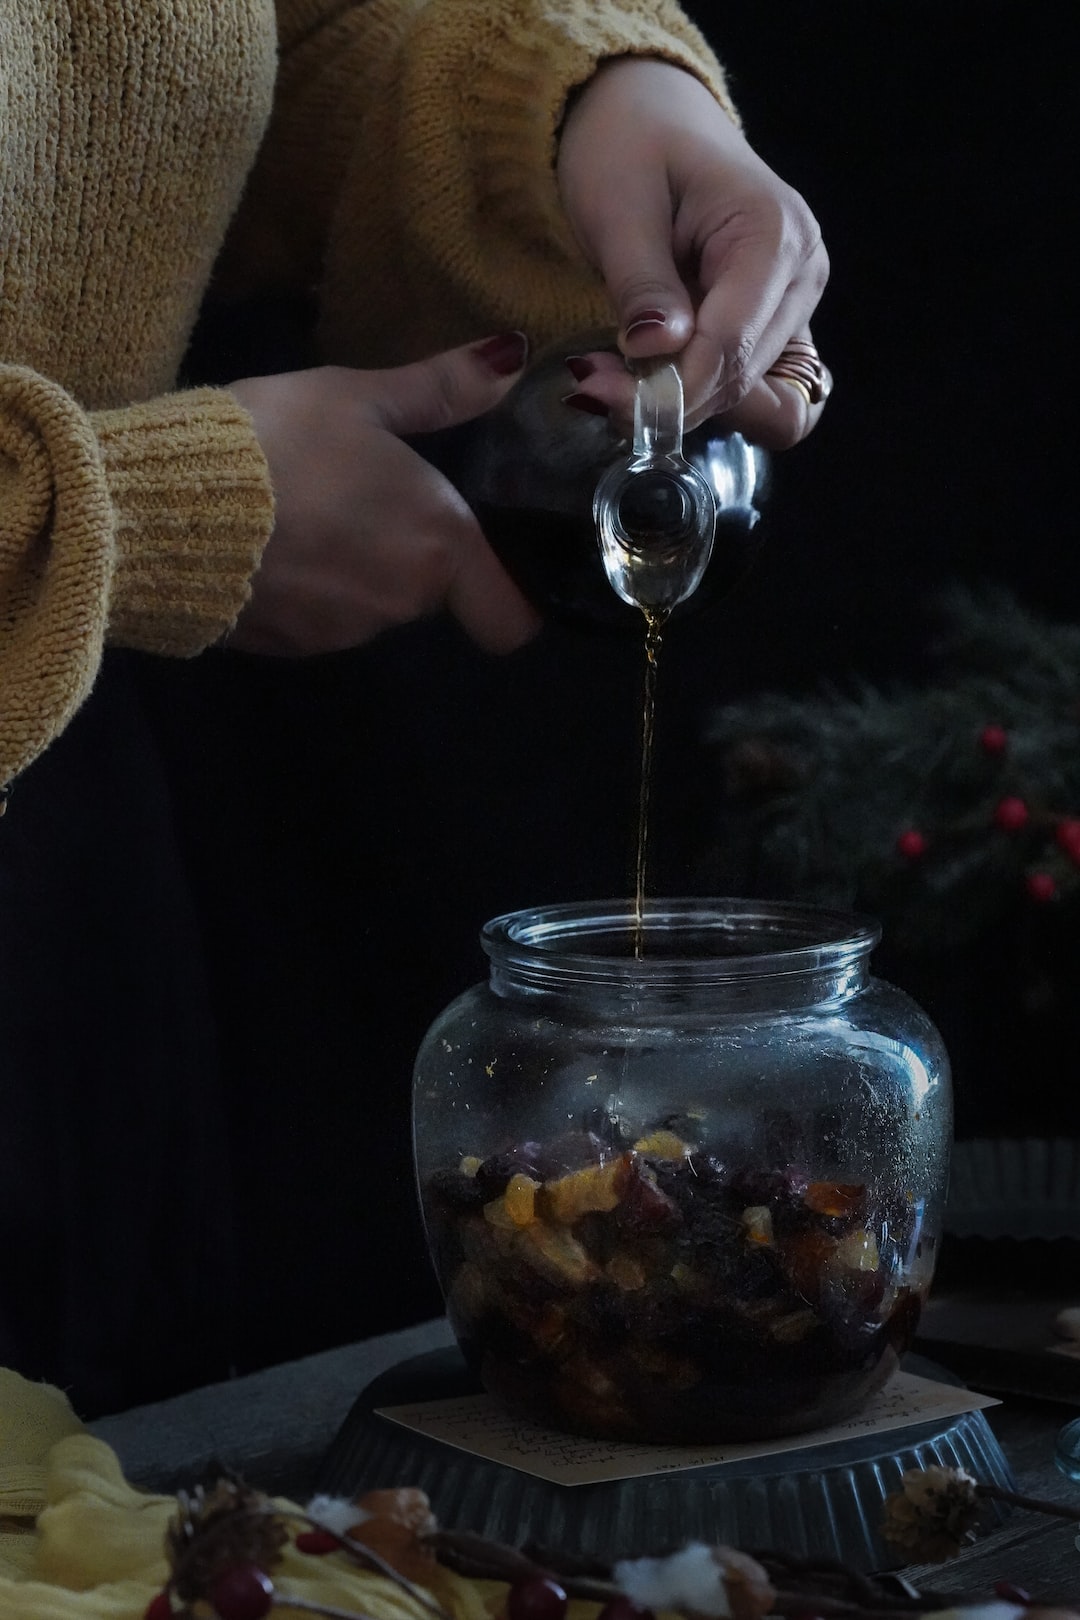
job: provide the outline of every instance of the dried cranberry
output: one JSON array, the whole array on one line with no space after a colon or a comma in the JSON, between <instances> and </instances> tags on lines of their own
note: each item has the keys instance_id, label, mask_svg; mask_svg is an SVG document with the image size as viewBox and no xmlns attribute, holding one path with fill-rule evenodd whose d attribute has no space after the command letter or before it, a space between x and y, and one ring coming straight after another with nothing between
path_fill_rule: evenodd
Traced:
<instances>
[{"instance_id":1,"label":"dried cranberry","mask_svg":"<svg viewBox=\"0 0 1080 1620\"><path fill-rule=\"evenodd\" d=\"M272 1607L274 1596L273 1584L265 1572L252 1563L241 1563L227 1570L216 1580L209 1594L210 1601L220 1620L263 1620Z\"/></svg>"},{"instance_id":2,"label":"dried cranberry","mask_svg":"<svg viewBox=\"0 0 1080 1620\"><path fill-rule=\"evenodd\" d=\"M666 1230L679 1222L680 1214L674 1202L660 1187L652 1170L635 1155L631 1155L628 1178L617 1213L619 1226L634 1232L644 1232Z\"/></svg>"},{"instance_id":3,"label":"dried cranberry","mask_svg":"<svg viewBox=\"0 0 1080 1620\"><path fill-rule=\"evenodd\" d=\"M168 1591L162 1591L153 1598L145 1611L143 1620L172 1620L173 1610Z\"/></svg>"},{"instance_id":4,"label":"dried cranberry","mask_svg":"<svg viewBox=\"0 0 1080 1620\"><path fill-rule=\"evenodd\" d=\"M568 1605L567 1594L553 1577L537 1576L518 1582L509 1589L506 1606L507 1620L564 1620Z\"/></svg>"},{"instance_id":5,"label":"dried cranberry","mask_svg":"<svg viewBox=\"0 0 1080 1620\"><path fill-rule=\"evenodd\" d=\"M324 1555L338 1550L341 1545L340 1539L330 1531L320 1528L314 1528L297 1534L295 1540L296 1548L302 1552L314 1555Z\"/></svg>"}]
</instances>

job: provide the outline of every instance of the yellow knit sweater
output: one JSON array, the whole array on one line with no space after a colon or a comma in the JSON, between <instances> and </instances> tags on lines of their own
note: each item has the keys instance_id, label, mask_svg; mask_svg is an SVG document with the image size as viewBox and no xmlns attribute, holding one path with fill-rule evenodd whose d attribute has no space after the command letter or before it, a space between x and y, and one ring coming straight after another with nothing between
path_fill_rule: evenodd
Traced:
<instances>
[{"instance_id":1,"label":"yellow knit sweater","mask_svg":"<svg viewBox=\"0 0 1080 1620\"><path fill-rule=\"evenodd\" d=\"M200 652L235 622L272 525L273 501L266 465L245 413L223 389L174 390L177 371L214 268L223 293L314 289L320 305L320 347L327 362L389 365L504 328L524 327L538 344L611 318L601 285L579 256L559 209L553 170L556 131L568 95L606 56L636 52L663 56L695 71L722 100L726 93L716 59L671 0L277 0L0 0L0 788L60 732L92 688L105 642L183 657Z\"/></svg>"}]
</instances>

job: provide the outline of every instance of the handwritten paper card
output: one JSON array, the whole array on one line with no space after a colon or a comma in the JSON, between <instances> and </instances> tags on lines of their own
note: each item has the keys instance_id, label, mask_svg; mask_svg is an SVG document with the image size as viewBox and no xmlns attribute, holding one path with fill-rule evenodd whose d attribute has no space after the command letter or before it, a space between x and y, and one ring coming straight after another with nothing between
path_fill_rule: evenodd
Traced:
<instances>
[{"instance_id":1,"label":"handwritten paper card","mask_svg":"<svg viewBox=\"0 0 1080 1620\"><path fill-rule=\"evenodd\" d=\"M861 1412L842 1422L817 1431L755 1443L668 1447L607 1442L571 1436L516 1418L486 1393L377 1409L379 1415L427 1437L498 1464L508 1466L560 1485L583 1485L705 1467L818 1446L948 1418L998 1404L995 1398L912 1374L898 1372Z\"/></svg>"}]
</instances>

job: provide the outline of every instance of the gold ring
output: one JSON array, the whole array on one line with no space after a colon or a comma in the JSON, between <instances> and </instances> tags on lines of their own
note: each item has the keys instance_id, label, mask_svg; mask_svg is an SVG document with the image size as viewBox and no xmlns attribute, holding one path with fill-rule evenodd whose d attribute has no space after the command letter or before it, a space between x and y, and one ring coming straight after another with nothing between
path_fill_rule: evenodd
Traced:
<instances>
[{"instance_id":1,"label":"gold ring","mask_svg":"<svg viewBox=\"0 0 1080 1620\"><path fill-rule=\"evenodd\" d=\"M783 382L798 391L804 399L808 408L813 402L810 388L804 381L794 376L785 374L775 370L771 370L766 374Z\"/></svg>"},{"instance_id":2,"label":"gold ring","mask_svg":"<svg viewBox=\"0 0 1080 1620\"><path fill-rule=\"evenodd\" d=\"M788 382L799 389L809 405L821 404L832 392L832 379L815 346L809 340L791 339L785 346L777 360L765 375Z\"/></svg>"}]
</instances>

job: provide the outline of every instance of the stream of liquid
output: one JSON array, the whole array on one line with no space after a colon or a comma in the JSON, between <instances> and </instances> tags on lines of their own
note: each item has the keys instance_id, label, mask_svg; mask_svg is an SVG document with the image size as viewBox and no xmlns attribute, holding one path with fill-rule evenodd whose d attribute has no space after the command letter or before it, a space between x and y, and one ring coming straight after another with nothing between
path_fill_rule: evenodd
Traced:
<instances>
[{"instance_id":1,"label":"stream of liquid","mask_svg":"<svg viewBox=\"0 0 1080 1620\"><path fill-rule=\"evenodd\" d=\"M644 953L644 920L648 854L649 815L652 785L656 695L659 660L664 628L669 615L666 610L643 609L646 627L645 638L645 662L641 734L641 763L635 870L634 957L639 961Z\"/></svg>"}]
</instances>

